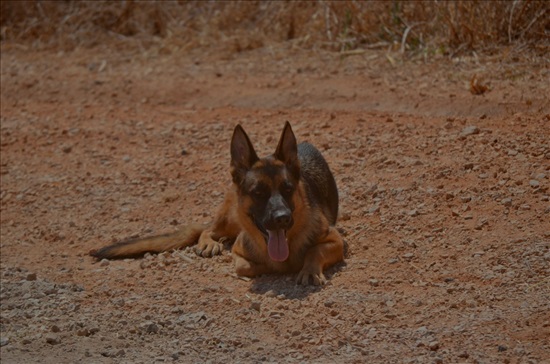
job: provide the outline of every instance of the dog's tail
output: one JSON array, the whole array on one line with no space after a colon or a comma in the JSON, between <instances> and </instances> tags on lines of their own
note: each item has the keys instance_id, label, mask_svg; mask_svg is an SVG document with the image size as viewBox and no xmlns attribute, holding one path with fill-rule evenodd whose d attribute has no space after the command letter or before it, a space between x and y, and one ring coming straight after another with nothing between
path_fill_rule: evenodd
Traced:
<instances>
[{"instance_id":1,"label":"dog's tail","mask_svg":"<svg viewBox=\"0 0 550 364\"><path fill-rule=\"evenodd\" d=\"M90 251L90 255L99 259L115 259L139 257L148 252L153 253L158 253L190 246L197 242L202 232L205 230L206 226L197 224L191 224L176 232L162 235L131 239L119 242L102 248L98 250L94 250Z\"/></svg>"}]
</instances>

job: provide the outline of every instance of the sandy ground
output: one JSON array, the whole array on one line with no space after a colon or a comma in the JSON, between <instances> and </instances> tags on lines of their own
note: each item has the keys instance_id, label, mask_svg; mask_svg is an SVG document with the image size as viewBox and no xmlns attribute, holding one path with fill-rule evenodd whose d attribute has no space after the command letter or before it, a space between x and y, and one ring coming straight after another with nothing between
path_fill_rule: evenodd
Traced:
<instances>
[{"instance_id":1,"label":"sandy ground","mask_svg":"<svg viewBox=\"0 0 550 364\"><path fill-rule=\"evenodd\" d=\"M377 50L348 56L279 46L240 53L174 53L161 48L140 52L93 49L69 53L35 52L4 45L1 66L1 355L3 363L301 362L388 363L550 363L550 85L548 60L499 54L494 56L404 60ZM124 238L172 231L189 222L209 222L229 183L229 140L235 124L242 124L261 155L271 154L286 120L292 123L297 139L314 143L324 154L336 177L342 201L338 226L351 248L345 263L329 270L329 283L322 287L296 286L292 276L265 276L250 280L235 276L229 252L211 259L197 257L190 249L131 260L97 262L87 255L90 250ZM470 81L475 74L490 90L480 96L470 93Z\"/></svg>"}]
</instances>

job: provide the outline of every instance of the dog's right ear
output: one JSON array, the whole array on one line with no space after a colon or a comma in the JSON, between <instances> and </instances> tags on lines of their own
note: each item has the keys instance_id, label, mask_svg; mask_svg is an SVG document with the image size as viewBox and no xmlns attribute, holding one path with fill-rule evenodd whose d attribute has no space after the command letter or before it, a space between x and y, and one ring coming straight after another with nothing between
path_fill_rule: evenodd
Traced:
<instances>
[{"instance_id":1,"label":"dog's right ear","mask_svg":"<svg viewBox=\"0 0 550 364\"><path fill-rule=\"evenodd\" d=\"M251 143L249 138L241 126L237 125L234 130L231 143L231 174L233 178L233 182L237 184L241 183L246 173L252 166L259 159Z\"/></svg>"},{"instance_id":2,"label":"dog's right ear","mask_svg":"<svg viewBox=\"0 0 550 364\"><path fill-rule=\"evenodd\" d=\"M286 120L285 126L282 133L276 150L274 156L279 160L285 163L286 166L296 178L299 178L300 172L300 164L298 159L297 148L297 142L294 134L291 127L290 123Z\"/></svg>"}]
</instances>

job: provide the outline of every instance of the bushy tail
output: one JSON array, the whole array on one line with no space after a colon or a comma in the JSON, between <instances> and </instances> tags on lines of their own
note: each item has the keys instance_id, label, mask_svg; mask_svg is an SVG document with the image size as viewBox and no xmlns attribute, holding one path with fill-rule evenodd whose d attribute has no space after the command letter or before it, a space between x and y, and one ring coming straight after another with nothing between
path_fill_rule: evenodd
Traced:
<instances>
[{"instance_id":1,"label":"bushy tail","mask_svg":"<svg viewBox=\"0 0 550 364\"><path fill-rule=\"evenodd\" d=\"M186 247L195 244L198 240L201 234L205 229L205 225L191 224L176 232L162 235L132 239L116 243L102 248L98 250L94 250L90 251L90 255L100 259L116 259L138 257L143 255L148 252L154 253L158 253Z\"/></svg>"}]
</instances>

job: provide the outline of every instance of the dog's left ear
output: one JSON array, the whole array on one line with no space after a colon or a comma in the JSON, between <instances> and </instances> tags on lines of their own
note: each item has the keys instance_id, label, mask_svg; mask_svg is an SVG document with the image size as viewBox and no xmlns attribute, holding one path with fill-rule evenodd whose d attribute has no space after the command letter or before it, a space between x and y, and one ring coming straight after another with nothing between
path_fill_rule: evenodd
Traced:
<instances>
[{"instance_id":1,"label":"dog's left ear","mask_svg":"<svg viewBox=\"0 0 550 364\"><path fill-rule=\"evenodd\" d=\"M291 127L290 123L287 121L284 128L277 147L276 151L274 155L277 159L285 163L287 167L296 178L300 177L299 176L299 171L300 167L298 157L297 148L297 144L296 139Z\"/></svg>"}]
</instances>

